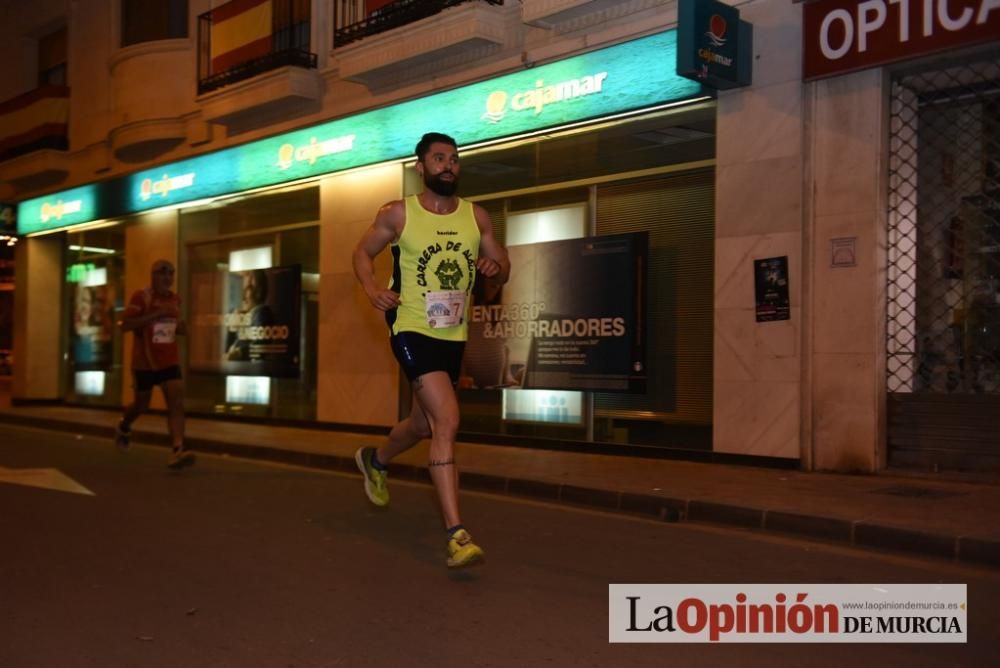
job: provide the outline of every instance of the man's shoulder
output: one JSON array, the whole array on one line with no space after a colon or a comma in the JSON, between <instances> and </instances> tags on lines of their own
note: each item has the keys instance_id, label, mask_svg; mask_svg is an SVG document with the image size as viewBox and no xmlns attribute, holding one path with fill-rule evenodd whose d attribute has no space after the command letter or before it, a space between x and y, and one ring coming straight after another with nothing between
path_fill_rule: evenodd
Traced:
<instances>
[{"instance_id":1,"label":"man's shoulder","mask_svg":"<svg viewBox=\"0 0 1000 668\"><path fill-rule=\"evenodd\" d=\"M396 199L388 202L380 207L376 224L380 220L396 229L397 233L405 223L406 217L406 204L405 199Z\"/></svg>"}]
</instances>

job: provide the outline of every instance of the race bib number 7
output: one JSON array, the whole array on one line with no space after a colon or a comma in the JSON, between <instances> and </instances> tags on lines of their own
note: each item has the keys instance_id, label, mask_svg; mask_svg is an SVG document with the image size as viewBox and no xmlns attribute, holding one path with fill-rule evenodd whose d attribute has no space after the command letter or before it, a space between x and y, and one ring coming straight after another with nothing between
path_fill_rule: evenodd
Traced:
<instances>
[{"instance_id":1,"label":"race bib number 7","mask_svg":"<svg viewBox=\"0 0 1000 668\"><path fill-rule=\"evenodd\" d=\"M427 324L432 328L452 327L461 324L465 313L466 295L465 291L428 291L426 295L426 312Z\"/></svg>"}]
</instances>

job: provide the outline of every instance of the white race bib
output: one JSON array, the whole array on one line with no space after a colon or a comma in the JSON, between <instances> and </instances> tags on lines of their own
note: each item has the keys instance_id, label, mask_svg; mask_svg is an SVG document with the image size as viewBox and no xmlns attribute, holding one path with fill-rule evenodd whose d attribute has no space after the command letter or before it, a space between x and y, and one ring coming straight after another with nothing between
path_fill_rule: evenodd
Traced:
<instances>
[{"instance_id":1,"label":"white race bib","mask_svg":"<svg viewBox=\"0 0 1000 668\"><path fill-rule=\"evenodd\" d=\"M432 328L452 327L461 324L464 317L466 300L466 293L462 291L430 291L425 294L427 324Z\"/></svg>"},{"instance_id":2,"label":"white race bib","mask_svg":"<svg viewBox=\"0 0 1000 668\"><path fill-rule=\"evenodd\" d=\"M165 344L175 343L176 338L176 332L177 322L174 318L155 322L153 325L152 338L152 343Z\"/></svg>"}]
</instances>

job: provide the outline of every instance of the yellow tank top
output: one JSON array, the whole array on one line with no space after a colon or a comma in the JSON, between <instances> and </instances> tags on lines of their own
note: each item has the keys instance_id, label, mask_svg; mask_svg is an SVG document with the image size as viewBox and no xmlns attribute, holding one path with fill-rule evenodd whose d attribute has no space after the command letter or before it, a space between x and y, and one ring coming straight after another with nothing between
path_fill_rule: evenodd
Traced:
<instances>
[{"instance_id":1,"label":"yellow tank top","mask_svg":"<svg viewBox=\"0 0 1000 668\"><path fill-rule=\"evenodd\" d=\"M415 195L405 198L405 224L399 240L391 246L394 263L390 289L400 294L400 305L386 313L386 319L393 334L410 331L445 340L462 341L467 340L467 327L471 294L475 279L480 237L472 204L460 198L455 212L442 215L425 210ZM460 322L452 326L442 326L437 309L445 307L433 300L444 291L452 297L441 301L460 303L464 292L464 310L460 309Z\"/></svg>"}]
</instances>

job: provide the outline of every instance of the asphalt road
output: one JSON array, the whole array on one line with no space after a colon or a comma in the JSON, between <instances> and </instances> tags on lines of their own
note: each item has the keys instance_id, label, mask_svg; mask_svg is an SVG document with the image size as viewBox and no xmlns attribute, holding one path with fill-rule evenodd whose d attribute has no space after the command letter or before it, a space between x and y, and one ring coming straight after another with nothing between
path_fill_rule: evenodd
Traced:
<instances>
[{"instance_id":1,"label":"asphalt road","mask_svg":"<svg viewBox=\"0 0 1000 668\"><path fill-rule=\"evenodd\" d=\"M1000 647L1000 573L937 561L898 557L729 529L662 523L477 494L462 495L463 519L487 553L486 565L454 573L444 567L444 534L430 487L391 481L392 505L386 512L372 508L361 490L360 477L207 455L183 473L166 470L166 449L136 444L129 453L118 453L109 441L4 425L0 430L0 667L36 666L700 666L991 666ZM969 591L968 645L608 644L608 583L671 583L967 583ZM90 491L89 495L10 482L28 469L55 469Z\"/></svg>"}]
</instances>

